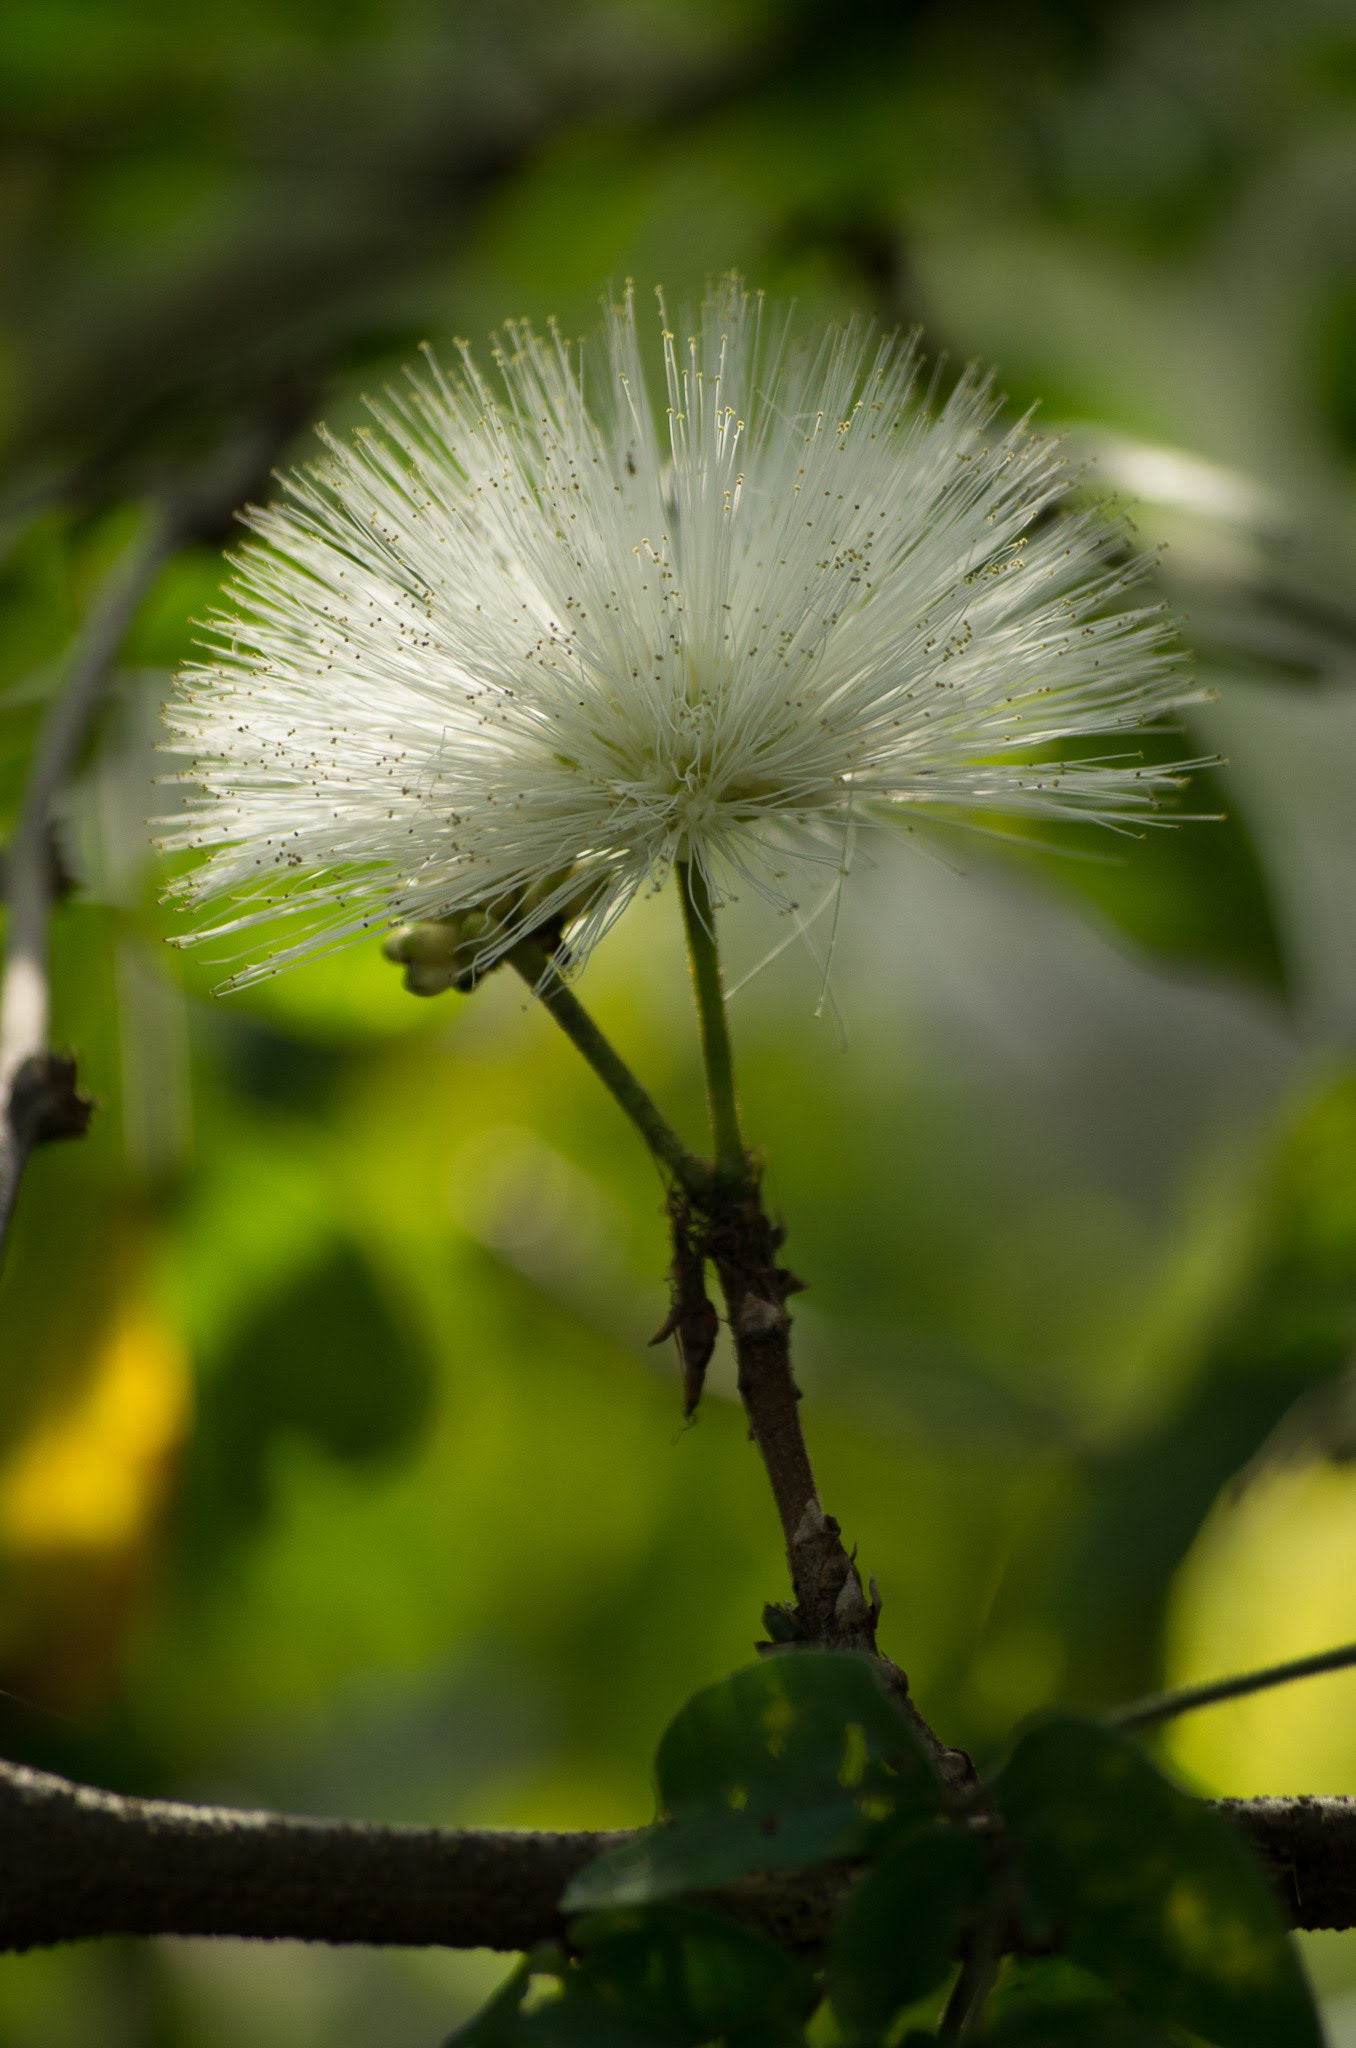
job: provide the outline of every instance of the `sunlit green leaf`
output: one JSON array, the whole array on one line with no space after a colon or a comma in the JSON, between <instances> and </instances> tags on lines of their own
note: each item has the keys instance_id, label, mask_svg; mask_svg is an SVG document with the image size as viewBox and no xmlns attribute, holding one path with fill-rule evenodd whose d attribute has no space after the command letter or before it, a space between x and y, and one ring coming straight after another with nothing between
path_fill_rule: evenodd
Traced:
<instances>
[{"instance_id":1,"label":"sunlit green leaf","mask_svg":"<svg viewBox=\"0 0 1356 2048\"><path fill-rule=\"evenodd\" d=\"M859 1852L884 1818L923 1818L938 1811L941 1783L908 1722L889 1700L866 1659L845 1653L794 1651L769 1657L698 1694L682 1709L661 1740L656 1763L657 1788L665 1822L586 1867L565 1897L570 1908L639 1902L720 1884L759 1867L788 1867Z\"/></svg>"}]
</instances>

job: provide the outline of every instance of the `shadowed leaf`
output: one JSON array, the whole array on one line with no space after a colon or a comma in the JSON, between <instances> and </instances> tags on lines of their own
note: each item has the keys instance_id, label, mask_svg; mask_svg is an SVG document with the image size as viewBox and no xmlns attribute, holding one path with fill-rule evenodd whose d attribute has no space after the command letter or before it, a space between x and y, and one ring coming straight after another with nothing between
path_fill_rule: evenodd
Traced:
<instances>
[{"instance_id":1,"label":"shadowed leaf","mask_svg":"<svg viewBox=\"0 0 1356 2048\"><path fill-rule=\"evenodd\" d=\"M828 1965L829 1996L839 2020L862 2029L886 2029L898 2012L941 1982L954 1962L964 1930L979 1908L988 1876L986 1856L978 1840L953 1827L935 1822L909 1834L886 1850L849 1897L836 1930Z\"/></svg>"},{"instance_id":2,"label":"shadowed leaf","mask_svg":"<svg viewBox=\"0 0 1356 2048\"><path fill-rule=\"evenodd\" d=\"M1026 1909L1032 1932L1058 1941L1073 1959L1107 1979L1134 2008L1148 2016L1186 2024L1222 2048L1318 2048L1321 2038L1313 2003L1266 1880L1228 1824L1167 1782L1130 1739L1075 1716L1060 1716L1036 1726L1021 1740L998 1780L995 1796L1028 1889Z\"/></svg>"}]
</instances>

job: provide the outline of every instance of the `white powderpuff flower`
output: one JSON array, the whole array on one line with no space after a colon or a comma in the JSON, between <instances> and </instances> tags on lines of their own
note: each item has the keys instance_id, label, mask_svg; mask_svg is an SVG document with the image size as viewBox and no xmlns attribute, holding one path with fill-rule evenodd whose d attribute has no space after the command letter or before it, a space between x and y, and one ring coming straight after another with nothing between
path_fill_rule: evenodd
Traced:
<instances>
[{"instance_id":1,"label":"white powderpuff flower","mask_svg":"<svg viewBox=\"0 0 1356 2048\"><path fill-rule=\"evenodd\" d=\"M1119 828L1150 817L1176 773L1144 765L1132 741L1061 766L1060 744L1142 726L1185 698L1162 607L1128 606L1122 592L1142 574L1106 507L1069 502L1075 474L1056 444L1002 418L990 377L968 370L941 404L921 386L917 349L855 323L797 344L786 319L730 279L709 297L686 340L662 326L663 403L652 403L631 294L608 310L600 346L509 325L487 377L463 344L449 373L433 359L346 444L322 432L326 455L255 512L204 659L183 675L168 721L198 794L165 827L165 846L212 850L175 888L192 903L230 896L229 914L196 936L245 932L288 911L297 922L270 958L248 959L235 984L376 927L499 906L482 954L488 965L533 917L566 916L576 965L637 891L691 860L718 900L745 883L790 910L815 862L840 872L861 825L912 816L1084 819Z\"/></svg>"}]
</instances>

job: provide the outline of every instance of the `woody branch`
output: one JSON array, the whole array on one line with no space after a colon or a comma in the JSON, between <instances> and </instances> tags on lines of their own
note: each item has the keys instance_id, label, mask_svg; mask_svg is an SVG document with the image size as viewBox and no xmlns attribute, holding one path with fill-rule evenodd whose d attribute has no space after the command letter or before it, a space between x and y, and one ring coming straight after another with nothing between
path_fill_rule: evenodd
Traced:
<instances>
[{"instance_id":1,"label":"woody branch","mask_svg":"<svg viewBox=\"0 0 1356 2048\"><path fill-rule=\"evenodd\" d=\"M563 1929L559 1900L570 1881L588 1861L626 1838L614 1832L524 1833L373 1825L119 1796L12 1764L0 1764L0 1826L6 1849L6 1880L0 1892L0 1951L113 1935L183 1935L294 1939L324 1943L525 1949ZM1291 1927L1312 1929L1356 1926L1356 1800L1298 1798L1218 1802L1263 1862ZM811 1948L824 1939L851 1872L839 1865L745 1881L722 1895L722 1905L799 1948Z\"/></svg>"}]
</instances>

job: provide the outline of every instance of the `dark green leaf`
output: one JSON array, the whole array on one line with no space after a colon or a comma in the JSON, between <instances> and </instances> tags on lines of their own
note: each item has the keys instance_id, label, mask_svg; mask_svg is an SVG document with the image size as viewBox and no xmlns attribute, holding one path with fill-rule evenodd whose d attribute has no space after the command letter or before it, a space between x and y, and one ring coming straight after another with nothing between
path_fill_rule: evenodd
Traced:
<instances>
[{"instance_id":1,"label":"dark green leaf","mask_svg":"<svg viewBox=\"0 0 1356 2048\"><path fill-rule=\"evenodd\" d=\"M517 2017L514 2033L506 2039L516 2048L678 2048L683 2037L669 2030L658 2034L648 2022L624 2012L611 2010L583 1992L577 1992L568 1986L559 1996L549 1997ZM488 2048L500 2048L498 2035Z\"/></svg>"},{"instance_id":2,"label":"dark green leaf","mask_svg":"<svg viewBox=\"0 0 1356 2048\"><path fill-rule=\"evenodd\" d=\"M1080 2008L1094 2002L1117 2003L1114 1994L1104 1980L1063 1955L1009 1957L984 2009L990 2026L995 2026L1011 2012L1023 2012L1033 2008L1043 2011L1055 2006L1072 2005Z\"/></svg>"},{"instance_id":3,"label":"dark green leaf","mask_svg":"<svg viewBox=\"0 0 1356 2048\"><path fill-rule=\"evenodd\" d=\"M828 1992L838 2018L852 2027L885 2029L898 2012L941 1982L952 1965L962 1934L982 1902L988 1873L986 1854L975 1837L944 1823L931 1823L904 1836L885 1851L848 1899L833 1940L828 1967Z\"/></svg>"},{"instance_id":4,"label":"dark green leaf","mask_svg":"<svg viewBox=\"0 0 1356 2048\"><path fill-rule=\"evenodd\" d=\"M338 1460L359 1465L397 1456L414 1446L429 1415L433 1391L431 1361L407 1319L399 1314L362 1252L340 1241L277 1296L260 1305L227 1345L205 1380L182 1502L185 1532L196 1547L214 1554L218 1541L263 1515L268 1505L271 1457L278 1437L302 1436Z\"/></svg>"},{"instance_id":5,"label":"dark green leaf","mask_svg":"<svg viewBox=\"0 0 1356 2048\"><path fill-rule=\"evenodd\" d=\"M1078 1716L1061 1716L1042 1723L1023 1738L998 1780L996 1795L1041 1933L1055 1933L1073 1959L1106 1978L1134 2008L1154 2018L1180 2022L1226 2048L1319 2048L1320 2034L1313 2002L1265 1879L1229 1825L1166 1781L1131 1739Z\"/></svg>"},{"instance_id":6,"label":"dark green leaf","mask_svg":"<svg viewBox=\"0 0 1356 2048\"><path fill-rule=\"evenodd\" d=\"M514 2040L525 2048L678 2048L685 2037L670 2029L657 2032L650 2021L627 2012L613 2010L583 1992L568 1987L560 1997L548 2000L522 2016Z\"/></svg>"},{"instance_id":7,"label":"dark green leaf","mask_svg":"<svg viewBox=\"0 0 1356 2048\"><path fill-rule=\"evenodd\" d=\"M753 1868L794 1866L862 1851L881 1820L930 1818L940 1808L941 1782L907 1721L887 1696L867 1659L846 1653L792 1651L768 1657L695 1696L680 1712L661 1740L656 1766L659 1801L667 1822L590 1864L571 1885L563 1903L570 1909L637 1904L731 1881Z\"/></svg>"},{"instance_id":8,"label":"dark green leaf","mask_svg":"<svg viewBox=\"0 0 1356 2048\"><path fill-rule=\"evenodd\" d=\"M1174 2048L1171 2039L1150 2023L1112 2003L1093 2002L1082 2004L1066 2004L1011 2013L980 2036L985 2048Z\"/></svg>"},{"instance_id":9,"label":"dark green leaf","mask_svg":"<svg viewBox=\"0 0 1356 2048\"><path fill-rule=\"evenodd\" d=\"M579 1954L570 1962L550 1947L528 1956L486 2008L445 2044L457 2048L696 2048L719 2041L733 2048L794 2048L818 1995L809 1971L775 1942L705 1909L674 1907L592 1916L572 1930Z\"/></svg>"},{"instance_id":10,"label":"dark green leaf","mask_svg":"<svg viewBox=\"0 0 1356 2048\"><path fill-rule=\"evenodd\" d=\"M1269 1160L1259 1174L1248 1227L1250 1256L1239 1272L1233 1298L1222 1304L1203 1334L1203 1348L1180 1400L1153 1427L1091 1463L1088 1505L1062 1562L1064 1619L1080 1662L1073 1681L1128 1696L1153 1686L1150 1657L1160 1637L1162 1604L1170 1581L1227 1481L1272 1441L1277 1450L1306 1444L1342 1459L1356 1450L1356 1410L1347 1373L1356 1333L1356 1075L1339 1069L1285 1108Z\"/></svg>"},{"instance_id":11,"label":"dark green leaf","mask_svg":"<svg viewBox=\"0 0 1356 2048\"><path fill-rule=\"evenodd\" d=\"M686 1905L592 1916L571 1931L582 1955L578 1984L603 2006L645 2019L657 2032L675 2032L683 2041L704 2042L714 2039L770 2041L796 2037L818 1996L810 1971L772 1940L708 1910Z\"/></svg>"},{"instance_id":12,"label":"dark green leaf","mask_svg":"<svg viewBox=\"0 0 1356 2048\"><path fill-rule=\"evenodd\" d=\"M869 1659L852 1653L801 1650L770 1655L697 1694L682 1708L661 1739L655 1764L661 1808L672 1817L751 1806L779 1807L792 1798L809 1805L825 1798L883 1796L893 1808L927 1814L937 1811L941 1783L911 1727L885 1691Z\"/></svg>"},{"instance_id":13,"label":"dark green leaf","mask_svg":"<svg viewBox=\"0 0 1356 2048\"><path fill-rule=\"evenodd\" d=\"M656 2034L643 2015L634 2015L598 1999L579 1980L579 1972L556 1951L551 1956L526 1958L488 2004L444 2042L443 2048L681 2048L687 2037L669 2027Z\"/></svg>"},{"instance_id":14,"label":"dark green leaf","mask_svg":"<svg viewBox=\"0 0 1356 2048\"><path fill-rule=\"evenodd\" d=\"M1287 993L1288 976L1270 889L1234 792L1213 770L1197 770L1182 798L1182 811L1210 820L1145 829L1140 836L1120 841L1082 826L1014 842L1015 857L1059 890L1078 896L1144 950L1176 962L1229 971L1276 993ZM1190 734L1135 732L1123 749L1156 764L1180 760L1194 751ZM1114 742L1100 741L1092 750L1104 755L1118 750Z\"/></svg>"},{"instance_id":15,"label":"dark green leaf","mask_svg":"<svg viewBox=\"0 0 1356 2048\"><path fill-rule=\"evenodd\" d=\"M1061 1955L1009 1959L986 2008L983 2041L1004 2048L1094 2048L1170 2048L1169 2040L1153 2023L1127 2011L1104 1980Z\"/></svg>"}]
</instances>

